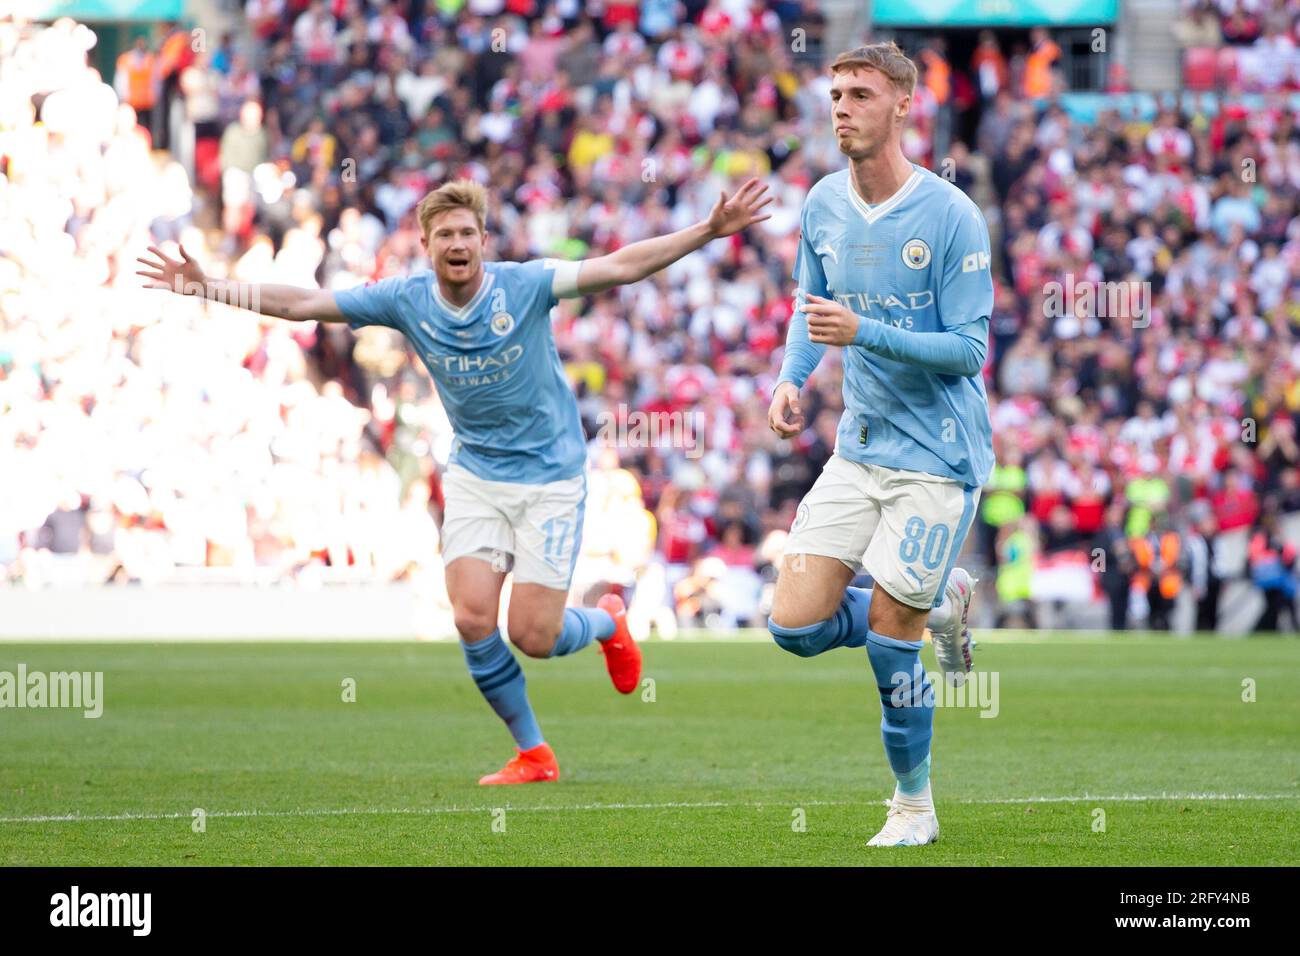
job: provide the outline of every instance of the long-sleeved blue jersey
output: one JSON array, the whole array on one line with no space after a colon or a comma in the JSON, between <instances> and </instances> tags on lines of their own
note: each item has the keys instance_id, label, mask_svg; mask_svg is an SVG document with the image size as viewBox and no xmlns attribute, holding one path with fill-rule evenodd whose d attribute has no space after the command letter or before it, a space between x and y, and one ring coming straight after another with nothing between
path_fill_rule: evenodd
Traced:
<instances>
[{"instance_id":1,"label":"long-sleeved blue jersey","mask_svg":"<svg viewBox=\"0 0 1300 956\"><path fill-rule=\"evenodd\" d=\"M565 376L552 334L549 316L558 296L572 293L577 264L546 259L526 262L487 262L482 284L472 300L458 309L443 299L434 273L426 271L335 293L335 301L354 329L374 324L392 327L406 335L430 372L456 436L451 459L484 480L537 484L572 478L585 472L586 445L576 400Z\"/></svg>"},{"instance_id":2,"label":"long-sleeved blue jersey","mask_svg":"<svg viewBox=\"0 0 1300 956\"><path fill-rule=\"evenodd\" d=\"M802 387L827 347L809 341L804 307L808 293L834 299L862 318L854 344L844 349L844 411L838 430L837 453L849 460L952 478L968 486L983 486L994 467L988 401L980 374L984 363L993 297L988 230L979 208L955 186L919 166L892 197L872 207L856 193L848 169L825 177L812 187L803 207L801 238L793 276L797 283L795 314L791 321L780 379Z\"/></svg>"}]
</instances>

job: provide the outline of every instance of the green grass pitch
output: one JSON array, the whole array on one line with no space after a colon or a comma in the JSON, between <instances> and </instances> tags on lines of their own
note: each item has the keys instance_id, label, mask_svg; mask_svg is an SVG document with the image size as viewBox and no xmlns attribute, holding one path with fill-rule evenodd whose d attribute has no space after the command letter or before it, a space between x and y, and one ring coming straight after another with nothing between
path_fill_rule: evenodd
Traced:
<instances>
[{"instance_id":1,"label":"green grass pitch","mask_svg":"<svg viewBox=\"0 0 1300 956\"><path fill-rule=\"evenodd\" d=\"M813 660L794 659L766 641L648 643L644 648L654 700L615 694L594 649L564 660L523 661L542 728L561 759L560 783L482 789L474 782L512 754L509 736L473 687L455 643L326 643L0 644L0 671L103 670L105 709L99 720L68 710L0 709L0 865L445 864L796 864L1276 865L1300 859L1300 693L1300 640L992 634L980 641L976 667L998 674L998 715L983 719L976 708L941 707L936 716L933 778L942 839L927 848L867 849L865 842L881 824L892 782L879 741L879 709L864 651L840 650ZM342 701L346 678L356 681L356 702ZM204 832L194 832L195 808L205 811ZM1242 701L1245 680L1253 682L1255 701Z\"/></svg>"}]
</instances>

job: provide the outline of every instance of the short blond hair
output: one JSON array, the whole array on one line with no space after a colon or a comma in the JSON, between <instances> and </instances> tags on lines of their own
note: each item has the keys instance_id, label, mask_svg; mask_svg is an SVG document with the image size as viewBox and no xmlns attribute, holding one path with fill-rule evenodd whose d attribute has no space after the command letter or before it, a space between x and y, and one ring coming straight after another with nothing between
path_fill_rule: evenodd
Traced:
<instances>
[{"instance_id":1,"label":"short blond hair","mask_svg":"<svg viewBox=\"0 0 1300 956\"><path fill-rule=\"evenodd\" d=\"M867 45L842 53L831 63L829 70L832 76L841 72L865 68L877 70L883 74L904 94L913 95L918 77L918 71L914 62L892 41Z\"/></svg>"},{"instance_id":2,"label":"short blond hair","mask_svg":"<svg viewBox=\"0 0 1300 956\"><path fill-rule=\"evenodd\" d=\"M486 232L487 193L483 186L471 180L465 179L458 179L446 183L428 194L418 203L417 214L423 236L427 239L430 233L434 219L443 213L458 208L466 208L474 213L481 231Z\"/></svg>"}]
</instances>

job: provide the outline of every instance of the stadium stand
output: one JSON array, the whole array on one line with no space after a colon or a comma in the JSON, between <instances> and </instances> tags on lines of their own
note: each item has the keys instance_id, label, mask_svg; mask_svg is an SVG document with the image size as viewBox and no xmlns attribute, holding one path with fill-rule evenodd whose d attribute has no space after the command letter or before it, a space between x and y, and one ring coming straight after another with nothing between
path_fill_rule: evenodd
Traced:
<instances>
[{"instance_id":1,"label":"stadium stand","mask_svg":"<svg viewBox=\"0 0 1300 956\"><path fill-rule=\"evenodd\" d=\"M11 586L178 581L438 581L439 474L450 448L450 429L419 361L390 330L301 326L139 289L133 261L151 242L181 240L211 275L339 289L423 266L412 209L426 190L461 175L488 186L496 257L591 256L694 220L738 177L766 176L777 198L773 219L633 287L559 305L553 326L591 438L592 498L575 588L580 599L611 583L630 589L637 629L760 624L785 529L832 447L841 402L838 361L830 355L808 385L806 433L782 443L766 427L766 406L782 354L801 201L814 181L842 164L829 131L816 4L710 0L706 3L476 0L460 3L246 0L246 30L163 58L162 42L122 54L116 77L100 76L86 61L95 33L66 19L47 25L0 17L0 423L0 566ZM1224 90L1191 109L1162 108L1152 120L1107 107L1086 123L1062 106L1042 39L1026 57L1005 58L991 33L972 62L947 62L941 44L927 45L908 146L913 160L945 171L984 208L993 233L997 293L986 376L999 459L963 562L985 577L984 624L1274 628L1295 600L1295 544L1300 541L1300 293L1300 132L1285 92L1297 90L1295 3L1190 6L1182 25L1188 87ZM656 442L606 442L610 426L638 412L666 425ZM140 113L161 109L170 149L158 149ZM808 31L807 50L792 51L786 35L795 24ZM1234 95L1258 89L1272 97L1248 110Z\"/></svg>"}]
</instances>

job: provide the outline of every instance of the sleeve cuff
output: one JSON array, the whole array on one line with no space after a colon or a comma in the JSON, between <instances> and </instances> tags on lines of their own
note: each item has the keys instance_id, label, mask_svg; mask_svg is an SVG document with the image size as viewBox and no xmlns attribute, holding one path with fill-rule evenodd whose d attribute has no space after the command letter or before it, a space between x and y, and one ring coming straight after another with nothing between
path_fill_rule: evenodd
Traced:
<instances>
[{"instance_id":1,"label":"sleeve cuff","mask_svg":"<svg viewBox=\"0 0 1300 956\"><path fill-rule=\"evenodd\" d=\"M859 317L858 327L853 340L853 345L865 348L870 348L875 344L878 333L875 322L867 318Z\"/></svg>"},{"instance_id":2,"label":"sleeve cuff","mask_svg":"<svg viewBox=\"0 0 1300 956\"><path fill-rule=\"evenodd\" d=\"M552 295L558 299L578 296L578 277L582 261L575 261L548 259L545 264L553 270Z\"/></svg>"}]
</instances>

